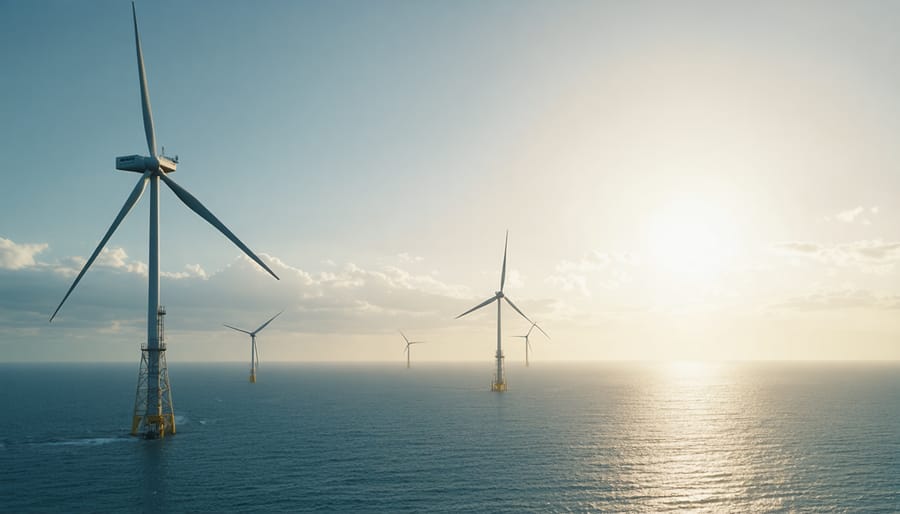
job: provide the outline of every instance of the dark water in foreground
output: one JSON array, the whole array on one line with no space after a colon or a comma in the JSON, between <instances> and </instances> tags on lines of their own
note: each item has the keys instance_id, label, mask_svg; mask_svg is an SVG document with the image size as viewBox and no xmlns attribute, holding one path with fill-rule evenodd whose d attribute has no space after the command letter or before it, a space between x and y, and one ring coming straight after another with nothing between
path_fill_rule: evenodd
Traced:
<instances>
[{"instance_id":1,"label":"dark water in foreground","mask_svg":"<svg viewBox=\"0 0 900 514\"><path fill-rule=\"evenodd\" d=\"M245 365L170 365L179 434L165 441L144 441L127 436L137 375L137 361L132 365L0 365L0 512L141 511L291 512L317 510L344 512L479 512L708 511L712 512L825 511L900 512L900 364L538 364L529 369L509 366L510 391L506 395L487 392L492 365L420 365L408 371L399 365L264 365L257 384L248 384Z\"/></svg>"}]
</instances>

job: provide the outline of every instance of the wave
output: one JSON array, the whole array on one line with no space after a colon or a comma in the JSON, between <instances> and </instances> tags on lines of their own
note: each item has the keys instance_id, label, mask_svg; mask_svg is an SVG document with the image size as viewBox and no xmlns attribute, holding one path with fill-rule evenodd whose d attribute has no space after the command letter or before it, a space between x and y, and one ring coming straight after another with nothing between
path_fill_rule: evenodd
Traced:
<instances>
[{"instance_id":1,"label":"wave","mask_svg":"<svg viewBox=\"0 0 900 514\"><path fill-rule=\"evenodd\" d=\"M34 443L35 445L46 446L96 446L120 442L124 442L137 441L137 438L130 436L118 436L116 437L102 437L80 438L61 440L57 440L40 443Z\"/></svg>"}]
</instances>

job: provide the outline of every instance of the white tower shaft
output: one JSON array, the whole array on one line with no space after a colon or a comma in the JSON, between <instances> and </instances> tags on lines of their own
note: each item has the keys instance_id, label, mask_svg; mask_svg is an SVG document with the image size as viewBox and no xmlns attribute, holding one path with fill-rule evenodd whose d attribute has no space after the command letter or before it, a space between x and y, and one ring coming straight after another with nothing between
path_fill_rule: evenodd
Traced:
<instances>
[{"instance_id":1,"label":"white tower shaft","mask_svg":"<svg viewBox=\"0 0 900 514\"><path fill-rule=\"evenodd\" d=\"M162 333L162 317L166 313L160 306L159 261L159 172L150 174L150 199L148 293L147 342L142 347L142 356L131 433L137 435L142 432L145 437L152 438L162 437L176 432L175 422L165 354L166 349Z\"/></svg>"},{"instance_id":2,"label":"white tower shaft","mask_svg":"<svg viewBox=\"0 0 900 514\"><path fill-rule=\"evenodd\" d=\"M159 307L159 177L155 174L150 177L150 199L149 262L148 287L147 348L149 352L148 369L147 408L146 419L150 420L152 416L161 416L161 398L159 394L159 354L160 348L157 318Z\"/></svg>"},{"instance_id":3,"label":"white tower shaft","mask_svg":"<svg viewBox=\"0 0 900 514\"><path fill-rule=\"evenodd\" d=\"M251 357L250 380L251 384L256 382L257 360L255 334L251 334Z\"/></svg>"},{"instance_id":4,"label":"white tower shaft","mask_svg":"<svg viewBox=\"0 0 900 514\"><path fill-rule=\"evenodd\" d=\"M494 382L491 387L493 391L506 391L506 385L503 367L503 356L501 342L501 299L497 298L497 339L496 362L496 373Z\"/></svg>"}]
</instances>

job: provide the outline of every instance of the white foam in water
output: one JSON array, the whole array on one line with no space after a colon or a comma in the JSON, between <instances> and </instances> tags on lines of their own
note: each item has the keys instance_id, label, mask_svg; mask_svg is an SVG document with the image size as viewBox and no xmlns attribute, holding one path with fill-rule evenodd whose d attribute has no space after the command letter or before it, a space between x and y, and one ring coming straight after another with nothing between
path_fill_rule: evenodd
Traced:
<instances>
[{"instance_id":1,"label":"white foam in water","mask_svg":"<svg viewBox=\"0 0 900 514\"><path fill-rule=\"evenodd\" d=\"M48 446L95 446L117 442L137 441L137 438L127 437L99 437L95 438L89 438L47 442L42 444Z\"/></svg>"}]
</instances>

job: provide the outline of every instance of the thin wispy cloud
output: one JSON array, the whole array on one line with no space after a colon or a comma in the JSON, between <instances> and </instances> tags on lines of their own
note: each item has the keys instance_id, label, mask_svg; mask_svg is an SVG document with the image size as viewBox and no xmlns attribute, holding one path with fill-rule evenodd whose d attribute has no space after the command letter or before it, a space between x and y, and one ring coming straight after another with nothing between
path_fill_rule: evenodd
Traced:
<instances>
[{"instance_id":1,"label":"thin wispy cloud","mask_svg":"<svg viewBox=\"0 0 900 514\"><path fill-rule=\"evenodd\" d=\"M411 255L407 252L403 252L398 254L397 253L397 257L401 262L406 263L417 262L421 262L425 259L423 257Z\"/></svg>"},{"instance_id":2,"label":"thin wispy cloud","mask_svg":"<svg viewBox=\"0 0 900 514\"><path fill-rule=\"evenodd\" d=\"M880 213L880 208L877 206L868 207L858 206L857 207L841 211L834 215L825 217L826 221L834 220L835 221L846 224L852 224L857 223L863 225L871 225L874 217Z\"/></svg>"},{"instance_id":3,"label":"thin wispy cloud","mask_svg":"<svg viewBox=\"0 0 900 514\"><path fill-rule=\"evenodd\" d=\"M892 265L900 261L900 242L887 242L879 240L862 240L831 245L814 242L803 241L778 243L773 246L774 250L781 255L811 259L832 266L854 266L865 272L885 272L885 266Z\"/></svg>"},{"instance_id":4,"label":"thin wispy cloud","mask_svg":"<svg viewBox=\"0 0 900 514\"><path fill-rule=\"evenodd\" d=\"M771 304L768 308L776 310L801 311L814 311L848 309L867 309L890 310L900 309L900 295L884 293L877 293L870 290L855 288L834 289L820 290L803 295L793 297Z\"/></svg>"},{"instance_id":5,"label":"thin wispy cloud","mask_svg":"<svg viewBox=\"0 0 900 514\"><path fill-rule=\"evenodd\" d=\"M562 260L555 266L554 273L546 278L545 282L563 291L576 291L585 297L593 296L589 285L596 285L608 289L614 289L630 280L630 272L626 269L634 265L635 259L631 253L607 253L594 250L587 253L577 260Z\"/></svg>"}]
</instances>

